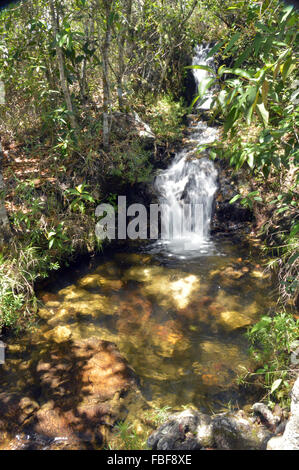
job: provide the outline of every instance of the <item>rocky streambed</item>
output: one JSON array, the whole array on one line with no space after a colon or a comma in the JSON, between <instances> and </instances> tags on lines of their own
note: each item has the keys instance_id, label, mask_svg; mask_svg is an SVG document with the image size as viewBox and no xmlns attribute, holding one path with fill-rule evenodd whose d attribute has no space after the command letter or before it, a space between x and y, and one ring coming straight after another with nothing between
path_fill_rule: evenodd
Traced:
<instances>
[{"instance_id":1,"label":"rocky streambed","mask_svg":"<svg viewBox=\"0 0 299 470\"><path fill-rule=\"evenodd\" d=\"M237 374L252 366L244 331L275 303L271 298L271 281L245 247L219 239L210 255L194 260L173 258L161 252L155 253L149 248L147 253L112 253L63 271L39 296L44 305L39 309L39 325L22 338L7 338L6 363L1 367L0 404L0 448L52 449L107 448L113 442L118 423L125 420L144 443L157 425L157 420L148 418L166 407L178 411L189 405L207 415L218 412L230 402L233 407L242 407L253 403L258 396L254 390L242 389L236 382Z\"/></svg>"},{"instance_id":2,"label":"rocky streambed","mask_svg":"<svg viewBox=\"0 0 299 470\"><path fill-rule=\"evenodd\" d=\"M192 256L174 255L158 243L150 244L136 251L118 247L91 261L87 260L61 272L40 294L39 324L21 338L7 337L5 365L0 366L0 449L91 449L121 448L125 444L118 439L119 423L124 422L138 440L138 446L156 449L260 449L273 446L296 446L298 417L295 399L290 420L286 426L286 436L281 437L287 417L282 414L272 419L270 412L259 406L251 411L251 406L260 396L260 390L238 386L237 376L255 367L248 353L248 343L244 335L247 327L275 308L271 279L261 266L261 261L251 244L244 241L244 231L249 230L250 213L237 204L229 204L238 187L227 178L226 170L219 166L219 186L212 225L213 238L207 248ZM246 411L222 413L227 407ZM129 445L136 449L136 440ZM164 411L171 409L171 417ZM190 138L186 145L193 145Z\"/></svg>"},{"instance_id":3,"label":"rocky streambed","mask_svg":"<svg viewBox=\"0 0 299 470\"><path fill-rule=\"evenodd\" d=\"M299 377L295 383L291 395L291 410L289 420L286 420L288 416L277 404L273 413L264 403L254 403L251 415L242 410L217 414L210 416L193 409L187 409L179 413L169 415L167 421L149 436L147 443L150 448L156 450L199 450L208 449L231 450L299 450Z\"/></svg>"}]
</instances>

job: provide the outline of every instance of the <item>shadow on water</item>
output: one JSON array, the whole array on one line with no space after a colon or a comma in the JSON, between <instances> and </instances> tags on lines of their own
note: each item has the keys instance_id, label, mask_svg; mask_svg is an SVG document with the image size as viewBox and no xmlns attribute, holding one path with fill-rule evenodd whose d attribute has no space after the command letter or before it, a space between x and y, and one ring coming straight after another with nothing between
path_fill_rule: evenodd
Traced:
<instances>
[{"instance_id":1,"label":"shadow on water","mask_svg":"<svg viewBox=\"0 0 299 470\"><path fill-rule=\"evenodd\" d=\"M113 405L114 400L126 396L130 387L135 383L135 375L118 352L114 344L94 338L84 342L68 341L58 344L53 341L40 341L35 345L27 337L27 344L23 343L21 348L9 347L6 364L1 371L0 416L0 429L1 433L0 448L19 449L58 449L62 448L83 449L101 448L106 440L106 435L121 416L125 417L123 407Z\"/></svg>"},{"instance_id":2,"label":"shadow on water","mask_svg":"<svg viewBox=\"0 0 299 470\"><path fill-rule=\"evenodd\" d=\"M39 312L40 320L37 329L23 338L8 341L6 363L0 370L0 428L3 432L1 447L26 448L100 448L118 420L127 416L142 423L143 406L153 409L169 406L174 410L191 404L204 411L212 412L222 409L229 401L232 406L243 406L253 398L236 383L237 374L252 367L245 335L246 328L272 307L271 284L247 249L228 243L217 247L218 253L195 260L170 259L162 253L139 252L115 253L61 272L59 278L39 294L44 305Z\"/></svg>"}]
</instances>

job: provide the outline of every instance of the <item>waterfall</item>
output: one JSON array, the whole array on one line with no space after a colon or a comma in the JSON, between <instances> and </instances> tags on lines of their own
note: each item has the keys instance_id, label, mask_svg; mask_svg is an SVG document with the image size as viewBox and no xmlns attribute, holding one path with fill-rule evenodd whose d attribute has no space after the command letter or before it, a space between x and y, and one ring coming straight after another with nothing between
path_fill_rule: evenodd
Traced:
<instances>
[{"instance_id":1,"label":"waterfall","mask_svg":"<svg viewBox=\"0 0 299 470\"><path fill-rule=\"evenodd\" d=\"M213 69L215 68L214 63L214 57L208 57L211 48L208 44L204 45L196 46L192 63L192 65L199 65L208 66ZM192 71L196 83L197 89L199 93L203 90L211 79L211 75L208 70L200 69L193 69ZM209 110L211 106L212 102L213 89L211 87L205 94L205 99L198 107L199 109L204 110Z\"/></svg>"},{"instance_id":2,"label":"waterfall","mask_svg":"<svg viewBox=\"0 0 299 470\"><path fill-rule=\"evenodd\" d=\"M169 168L159 173L155 181L155 187L159 195L159 204L163 207L162 218L162 231L170 236L161 243L169 253L184 255L190 254L194 256L201 254L208 253L211 246L210 233L210 227L214 197L217 189L217 171L213 162L205 155L200 155L196 152L198 145L212 143L217 137L217 129L210 127L203 121L197 121L195 116L186 145L175 157ZM196 47L193 61L194 65L211 65L212 59L207 58L209 47ZM201 80L210 79L208 71L193 68L194 78L200 87ZM209 109L211 100L210 93L200 109Z\"/></svg>"}]
</instances>

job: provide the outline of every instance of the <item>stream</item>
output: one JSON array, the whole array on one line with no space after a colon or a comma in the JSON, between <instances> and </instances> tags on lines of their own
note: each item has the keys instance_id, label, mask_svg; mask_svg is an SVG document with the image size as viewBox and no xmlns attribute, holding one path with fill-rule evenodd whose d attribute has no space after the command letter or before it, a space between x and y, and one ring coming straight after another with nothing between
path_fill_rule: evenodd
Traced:
<instances>
[{"instance_id":1,"label":"stream","mask_svg":"<svg viewBox=\"0 0 299 470\"><path fill-rule=\"evenodd\" d=\"M43 304L39 311L39 324L23 337L8 340L5 365L1 369L0 396L17 394L26 397L31 397L40 405L48 404L50 398L40 386L40 376L35 365L44 354L47 342L79 341L95 337L115 343L138 377L140 393L129 409L128 420L141 422L140 410L145 405L153 409L168 407L177 410L189 404L210 414L230 404L241 407L251 402L250 394L239 388L236 377L252 366L245 334L246 328L258 320L274 303L271 293L271 281L263 272L258 259L248 244L232 237L210 236L210 225L217 185L217 169L207 157L197 158L194 154L198 144L212 142L217 136L216 130L199 120L191 130L188 144L177 154L169 168L158 173L155 184L160 200L167 208L166 224L172 224L172 240L151 242L136 250L130 245L127 249L109 250L91 261L85 261L63 271L39 296ZM200 231L192 218L189 228L181 234L176 225L182 214L182 202L196 204L202 204L203 208ZM203 63L206 50L196 50L196 64ZM196 70L197 82L201 82L206 71Z\"/></svg>"}]
</instances>

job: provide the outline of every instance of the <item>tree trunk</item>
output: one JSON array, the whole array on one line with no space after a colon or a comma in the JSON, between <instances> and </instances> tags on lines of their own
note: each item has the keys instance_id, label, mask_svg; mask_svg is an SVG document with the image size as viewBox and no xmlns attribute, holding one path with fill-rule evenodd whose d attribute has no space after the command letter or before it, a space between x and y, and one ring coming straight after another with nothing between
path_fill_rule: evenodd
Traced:
<instances>
[{"instance_id":1,"label":"tree trunk","mask_svg":"<svg viewBox=\"0 0 299 470\"><path fill-rule=\"evenodd\" d=\"M124 110L123 91L123 82L126 69L125 60L125 54L128 58L129 55L127 49L127 45L129 30L131 25L132 7L132 0L125 0L125 4L122 7L125 13L124 14L126 23L121 30L118 37L118 69L117 84L118 100L120 112Z\"/></svg>"},{"instance_id":2,"label":"tree trunk","mask_svg":"<svg viewBox=\"0 0 299 470\"><path fill-rule=\"evenodd\" d=\"M79 81L81 99L83 103L88 99L88 95L87 68L88 57L86 53L83 59ZM86 20L84 27L85 43L87 47L93 49L94 45L94 19L91 11L89 16Z\"/></svg>"},{"instance_id":3,"label":"tree trunk","mask_svg":"<svg viewBox=\"0 0 299 470\"><path fill-rule=\"evenodd\" d=\"M56 51L58 67L59 71L61 88L63 93L67 109L69 114L70 124L73 129L77 129L78 125L74 113L73 106L69 89L68 84L65 73L65 65L63 52L57 40L59 33L59 24L58 13L57 8L54 2L54 0L50 0L51 19L53 31L54 33L56 45Z\"/></svg>"},{"instance_id":4,"label":"tree trunk","mask_svg":"<svg viewBox=\"0 0 299 470\"><path fill-rule=\"evenodd\" d=\"M111 20L111 13L114 6L115 0L104 0L105 14L105 29L103 45L102 49L103 69L103 135L103 146L105 150L109 150L110 138L109 118L110 110L110 91L109 68L109 52L111 40L112 27Z\"/></svg>"},{"instance_id":5,"label":"tree trunk","mask_svg":"<svg viewBox=\"0 0 299 470\"><path fill-rule=\"evenodd\" d=\"M0 248L6 244L9 240L11 236L11 232L6 210L5 205L5 196L4 198L5 190L5 186L2 172L3 156L2 147L0 142Z\"/></svg>"}]
</instances>

